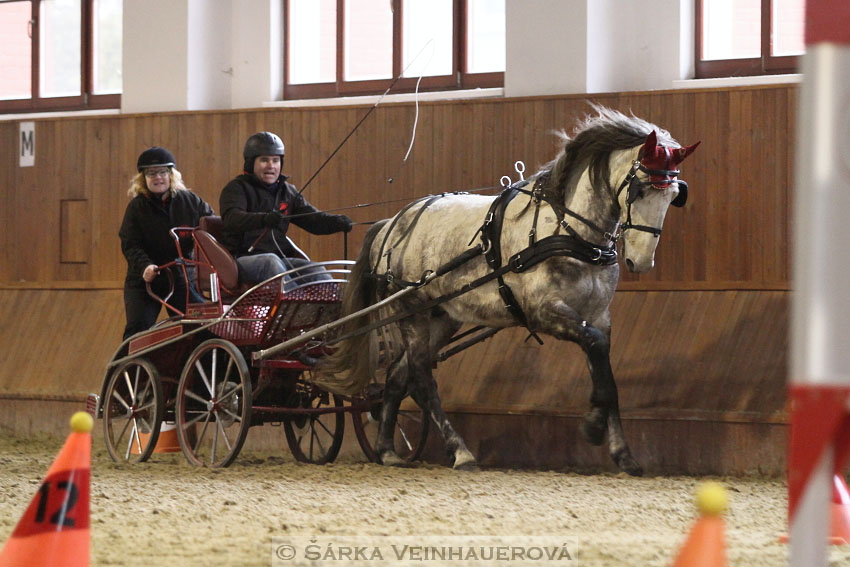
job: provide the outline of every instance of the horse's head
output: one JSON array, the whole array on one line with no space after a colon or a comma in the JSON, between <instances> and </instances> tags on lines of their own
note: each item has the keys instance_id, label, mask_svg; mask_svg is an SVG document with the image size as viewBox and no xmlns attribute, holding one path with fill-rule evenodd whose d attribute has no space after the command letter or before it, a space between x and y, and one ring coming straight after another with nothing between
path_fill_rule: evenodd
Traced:
<instances>
[{"instance_id":1,"label":"horse's head","mask_svg":"<svg viewBox=\"0 0 850 567\"><path fill-rule=\"evenodd\" d=\"M672 148L658 144L654 129L647 137L644 144L628 153L628 172L616 192L621 211L621 227L624 243L622 253L629 271L640 273L648 272L654 265L654 255L665 216L670 205L683 207L687 199L687 184L677 178L679 171L676 166L696 149L700 142L690 146Z\"/></svg>"}]
</instances>

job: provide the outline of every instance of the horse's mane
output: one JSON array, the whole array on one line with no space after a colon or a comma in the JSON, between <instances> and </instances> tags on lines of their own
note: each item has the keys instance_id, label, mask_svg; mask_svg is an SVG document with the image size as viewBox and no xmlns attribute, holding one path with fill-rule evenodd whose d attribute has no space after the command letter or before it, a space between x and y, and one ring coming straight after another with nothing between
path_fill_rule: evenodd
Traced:
<instances>
[{"instance_id":1,"label":"horse's mane","mask_svg":"<svg viewBox=\"0 0 850 567\"><path fill-rule=\"evenodd\" d=\"M648 134L655 129L659 144L677 148L681 146L666 130L633 115L628 116L618 111L593 103L589 103L598 114L585 117L575 129L572 138L563 131L555 132L565 143L559 155L540 170L538 175L549 174L551 188L559 198L564 198L575 189L579 174L588 167L591 184L598 188L604 187L608 191L612 191L609 182L609 156L614 151L632 148L643 144Z\"/></svg>"}]
</instances>

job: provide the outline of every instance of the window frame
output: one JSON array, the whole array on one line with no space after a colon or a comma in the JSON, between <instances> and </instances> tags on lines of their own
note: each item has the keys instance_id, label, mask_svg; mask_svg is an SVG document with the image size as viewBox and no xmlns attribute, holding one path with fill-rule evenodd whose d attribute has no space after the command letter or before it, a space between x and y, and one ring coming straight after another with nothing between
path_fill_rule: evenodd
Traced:
<instances>
[{"instance_id":1,"label":"window frame","mask_svg":"<svg viewBox=\"0 0 850 567\"><path fill-rule=\"evenodd\" d=\"M40 97L40 28L39 21L41 0L22 0L31 2L30 22L31 38L31 96L27 98L0 100L0 114L51 111L65 111L107 109L120 108L121 94L93 94L94 86L94 0L80 0L81 16L81 70L81 94L77 95L57 97Z\"/></svg>"},{"instance_id":2,"label":"window frame","mask_svg":"<svg viewBox=\"0 0 850 567\"><path fill-rule=\"evenodd\" d=\"M797 73L800 60L799 56L772 56L772 39L773 5L771 0L761 0L761 56L757 58L749 58L714 60L702 60L703 35L702 31L703 15L703 5L708 0L695 0L695 79L746 76L756 76L791 73Z\"/></svg>"},{"instance_id":3,"label":"window frame","mask_svg":"<svg viewBox=\"0 0 850 567\"><path fill-rule=\"evenodd\" d=\"M402 72L402 39L403 5L402 0L392 0L393 20L393 69L391 78L386 79L359 81L343 81L343 73L345 41L345 0L336 0L336 78L335 82L303 84L289 84L289 46L290 0L284 0L283 16L284 42L284 71L283 100L290 100L380 94L386 91ZM452 90L499 87L504 87L504 72L468 73L467 42L468 0L453 0L453 73L449 75L422 77L419 87L419 91ZM395 93L415 92L418 77L400 77L392 88Z\"/></svg>"}]
</instances>

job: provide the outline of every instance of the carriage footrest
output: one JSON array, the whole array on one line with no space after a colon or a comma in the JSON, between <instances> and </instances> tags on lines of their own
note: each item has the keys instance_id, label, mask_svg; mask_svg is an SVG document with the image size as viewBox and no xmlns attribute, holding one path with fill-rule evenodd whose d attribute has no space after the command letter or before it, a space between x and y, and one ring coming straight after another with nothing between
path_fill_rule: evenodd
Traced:
<instances>
[{"instance_id":1,"label":"carriage footrest","mask_svg":"<svg viewBox=\"0 0 850 567\"><path fill-rule=\"evenodd\" d=\"M85 411L91 415L92 417L97 418L99 413L100 405L100 396L93 393L89 393L86 399L86 406Z\"/></svg>"}]
</instances>

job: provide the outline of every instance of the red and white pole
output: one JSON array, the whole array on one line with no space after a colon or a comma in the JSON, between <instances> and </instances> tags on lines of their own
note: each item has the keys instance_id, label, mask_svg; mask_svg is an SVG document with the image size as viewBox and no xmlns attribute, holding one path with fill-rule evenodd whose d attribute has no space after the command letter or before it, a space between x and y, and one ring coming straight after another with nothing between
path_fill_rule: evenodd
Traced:
<instances>
[{"instance_id":1,"label":"red and white pole","mask_svg":"<svg viewBox=\"0 0 850 567\"><path fill-rule=\"evenodd\" d=\"M798 118L795 160L794 232L790 388L791 410L791 439L788 462L790 545L790 566L795 567L826 567L834 476L842 472L850 450L850 73L850 0L806 0L806 52L802 61L803 81Z\"/></svg>"}]
</instances>

